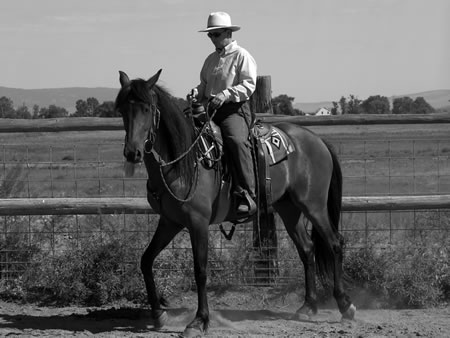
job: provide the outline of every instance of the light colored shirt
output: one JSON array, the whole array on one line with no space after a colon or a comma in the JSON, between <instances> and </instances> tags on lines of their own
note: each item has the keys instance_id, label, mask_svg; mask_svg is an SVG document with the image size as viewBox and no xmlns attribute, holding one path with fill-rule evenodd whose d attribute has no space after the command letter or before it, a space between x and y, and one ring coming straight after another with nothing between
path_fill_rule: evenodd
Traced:
<instances>
[{"instance_id":1,"label":"light colored shirt","mask_svg":"<svg viewBox=\"0 0 450 338\"><path fill-rule=\"evenodd\" d=\"M197 87L199 99L202 101L208 100L221 92L226 96L226 102L242 102L248 100L255 90L257 74L257 66L255 60L248 51L238 45L236 41L233 41L222 50L214 52L207 57L201 70L200 75L200 83Z\"/></svg>"}]
</instances>

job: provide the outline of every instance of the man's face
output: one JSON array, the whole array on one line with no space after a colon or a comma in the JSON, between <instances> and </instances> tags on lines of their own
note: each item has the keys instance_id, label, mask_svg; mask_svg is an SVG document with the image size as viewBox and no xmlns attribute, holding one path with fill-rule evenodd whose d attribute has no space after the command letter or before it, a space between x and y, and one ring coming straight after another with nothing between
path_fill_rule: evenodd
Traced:
<instances>
[{"instance_id":1,"label":"man's face","mask_svg":"<svg viewBox=\"0 0 450 338\"><path fill-rule=\"evenodd\" d=\"M215 46L216 48L221 49L228 45L230 42L231 38L228 30L224 29L219 29L208 32L208 36L211 40Z\"/></svg>"}]
</instances>

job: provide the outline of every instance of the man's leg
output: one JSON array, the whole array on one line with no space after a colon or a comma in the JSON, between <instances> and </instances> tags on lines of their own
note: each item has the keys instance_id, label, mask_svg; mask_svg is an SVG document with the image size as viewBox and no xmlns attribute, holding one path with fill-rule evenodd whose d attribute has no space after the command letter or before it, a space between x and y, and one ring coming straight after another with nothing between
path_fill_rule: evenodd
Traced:
<instances>
[{"instance_id":1,"label":"man's leg","mask_svg":"<svg viewBox=\"0 0 450 338\"><path fill-rule=\"evenodd\" d=\"M232 170L235 174L237 193L244 196L246 190L248 194L253 200L255 199L255 181L251 149L251 145L249 141L249 131L247 123L244 117L240 114L235 113L230 115L223 120L220 125L225 145L225 149L232 161ZM238 206L238 211L242 213L254 212L256 207L254 201L250 201Z\"/></svg>"}]
</instances>

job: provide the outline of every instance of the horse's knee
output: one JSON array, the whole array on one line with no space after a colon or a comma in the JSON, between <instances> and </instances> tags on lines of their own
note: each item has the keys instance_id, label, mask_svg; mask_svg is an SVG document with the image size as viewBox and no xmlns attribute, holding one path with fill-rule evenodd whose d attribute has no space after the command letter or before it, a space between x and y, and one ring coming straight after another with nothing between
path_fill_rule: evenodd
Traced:
<instances>
[{"instance_id":1,"label":"horse's knee","mask_svg":"<svg viewBox=\"0 0 450 338\"><path fill-rule=\"evenodd\" d=\"M304 245L299 252L301 259L303 260L305 264L309 264L314 263L314 259L315 253L313 245Z\"/></svg>"},{"instance_id":2,"label":"horse's knee","mask_svg":"<svg viewBox=\"0 0 450 338\"><path fill-rule=\"evenodd\" d=\"M207 277L207 272L206 267L198 267L195 271L195 278L197 283L206 283Z\"/></svg>"}]
</instances>

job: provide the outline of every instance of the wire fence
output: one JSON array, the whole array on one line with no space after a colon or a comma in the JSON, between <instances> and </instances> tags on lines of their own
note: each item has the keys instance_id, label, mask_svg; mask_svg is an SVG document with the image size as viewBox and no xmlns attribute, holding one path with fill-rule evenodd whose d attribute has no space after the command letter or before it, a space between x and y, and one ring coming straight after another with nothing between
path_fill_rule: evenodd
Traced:
<instances>
[{"instance_id":1,"label":"wire fence","mask_svg":"<svg viewBox=\"0 0 450 338\"><path fill-rule=\"evenodd\" d=\"M0 174L0 198L109 197L145 197L146 173L144 167L139 167L134 178L124 178L122 152L123 144L116 141L122 138L122 134L116 131L87 132L51 133L46 134L28 133L20 142L7 140L5 135L1 135ZM0 223L0 279L15 278L28 268L36 254L56 256L94 244L99 245L115 240L130 246L131 255L127 257L126 264L138 264L140 255L150 240L157 224L158 216L152 215L101 214L91 215L3 216ZM363 140L358 138L332 142L339 156L343 171L345 196L366 195L395 195L450 194L450 138L432 139ZM449 246L450 213L448 209L418 210L346 212L342 214L341 230L346 240L347 251L374 245L384 250L395 249L396 246L437 245ZM217 226L212 224L210 235L210 267L212 280L216 277L218 283L235 284L258 284L254 263L258 260L258 253L254 250L252 224L239 226L232 241L227 241L221 234ZM303 271L296 250L283 228L281 222L277 220L277 248L269 248L274 255L266 257L276 269L277 283L283 283L299 278ZM182 271L189 276L192 268L189 236L183 231L161 255L158 266L160 270Z\"/></svg>"}]
</instances>

